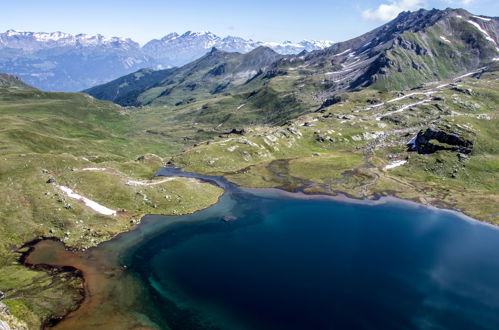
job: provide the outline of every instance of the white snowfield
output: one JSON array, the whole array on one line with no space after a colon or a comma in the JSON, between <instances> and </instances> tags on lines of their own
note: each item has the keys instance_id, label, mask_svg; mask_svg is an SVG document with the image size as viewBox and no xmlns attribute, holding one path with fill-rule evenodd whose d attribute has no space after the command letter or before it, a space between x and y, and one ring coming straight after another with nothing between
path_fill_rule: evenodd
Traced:
<instances>
[{"instance_id":1,"label":"white snowfield","mask_svg":"<svg viewBox=\"0 0 499 330\"><path fill-rule=\"evenodd\" d=\"M407 160L398 160L400 161L396 161L391 163L386 166L385 167L386 170L391 169L404 165L406 162L407 164Z\"/></svg>"},{"instance_id":2,"label":"white snowfield","mask_svg":"<svg viewBox=\"0 0 499 330\"><path fill-rule=\"evenodd\" d=\"M82 168L83 171L103 171L107 170L107 168Z\"/></svg>"},{"instance_id":3,"label":"white snowfield","mask_svg":"<svg viewBox=\"0 0 499 330\"><path fill-rule=\"evenodd\" d=\"M81 201L87 206L97 212L104 215L116 215L117 211L108 208L98 203L80 195L74 192L71 188L64 186L57 186L61 191L65 193L68 197Z\"/></svg>"}]
</instances>

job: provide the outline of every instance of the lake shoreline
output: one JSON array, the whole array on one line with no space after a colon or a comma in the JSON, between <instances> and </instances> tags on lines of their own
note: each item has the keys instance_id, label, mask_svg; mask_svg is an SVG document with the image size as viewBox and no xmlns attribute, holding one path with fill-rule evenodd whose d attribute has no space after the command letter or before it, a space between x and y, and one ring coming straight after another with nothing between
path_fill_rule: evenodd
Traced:
<instances>
[{"instance_id":1,"label":"lake shoreline","mask_svg":"<svg viewBox=\"0 0 499 330\"><path fill-rule=\"evenodd\" d=\"M264 193L275 194L289 198L311 200L326 200L346 203L372 206L385 204L389 202L393 202L415 207L421 207L451 213L468 222L485 225L495 229L499 229L497 225L476 219L460 211L450 208L441 208L437 206L425 204L411 199L404 199L396 196L388 195L378 195L372 199L366 198L362 199L353 197L341 192L337 192L333 195L326 193L309 193L301 191L290 191L283 188L255 188L240 186L227 180L225 177L221 176L213 179L199 178L196 179L216 185L224 189L223 193L218 197L217 201L206 208L185 214L186 215L198 213L219 203L221 198L227 193L227 189L232 189L218 183L216 179L221 179L243 191L251 193ZM83 297L76 309L68 310L66 314L62 316L57 316L47 319L43 324L43 328L50 328L55 326L80 310L88 301L92 274L86 270L84 265L72 264L68 262L66 265L37 264L26 261L39 243L49 241L56 242L62 245L65 251L73 254L77 254L85 252L90 252L98 248L101 244L115 240L121 235L138 230L148 224L141 221L145 218L154 214L147 214L140 217L140 222L126 231L117 234L110 239L87 249L80 249L76 247L67 246L64 242L57 238L51 237L44 237L33 240L23 245L19 250L29 248L26 252L21 252L20 263L31 268L41 270L52 270L64 272L69 272L83 281L84 288L82 293ZM116 265L111 265L114 267L120 267L119 272L126 272L126 266ZM196 174L194 173L184 172L187 174ZM178 215L170 215L174 217ZM175 221L170 224L175 224Z\"/></svg>"},{"instance_id":2,"label":"lake shoreline","mask_svg":"<svg viewBox=\"0 0 499 330\"><path fill-rule=\"evenodd\" d=\"M79 249L72 248L67 245L57 237L43 237L35 239L24 244L18 251L20 255L17 260L22 265L33 270L40 271L62 273L67 273L72 277L80 280L82 284L82 288L76 289L81 297L76 303L76 307L68 310L63 314L59 315L55 315L43 321L41 328L44 329L53 327L63 320L66 316L80 308L86 298L85 285L86 279L82 270L76 266L68 263L68 265L53 265L41 263L37 264L30 263L28 259L31 253L35 250L35 246L41 242L50 241L59 243L64 245L64 248L68 251L75 252Z\"/></svg>"}]
</instances>

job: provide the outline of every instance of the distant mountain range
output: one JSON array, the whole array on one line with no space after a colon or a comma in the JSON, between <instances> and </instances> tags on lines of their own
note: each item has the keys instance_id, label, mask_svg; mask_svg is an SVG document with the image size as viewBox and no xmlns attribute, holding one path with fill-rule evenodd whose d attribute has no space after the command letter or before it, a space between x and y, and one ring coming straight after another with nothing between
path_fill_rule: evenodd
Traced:
<instances>
[{"instance_id":1,"label":"distant mountain range","mask_svg":"<svg viewBox=\"0 0 499 330\"><path fill-rule=\"evenodd\" d=\"M143 50L145 54L161 63L167 63L171 66L179 66L192 61L200 57L213 47L223 51L232 52L246 53L258 47L263 46L268 47L279 53L284 55L291 54L297 54L303 51L309 52L331 46L334 42L330 41L305 40L298 43L294 43L287 41L281 43L275 42L260 42L232 36L221 38L210 32L193 32L189 31L181 35L174 33L169 34L159 40L155 39L150 41L144 45Z\"/></svg>"},{"instance_id":2,"label":"distant mountain range","mask_svg":"<svg viewBox=\"0 0 499 330\"><path fill-rule=\"evenodd\" d=\"M75 35L61 32L48 33L40 32L23 32L9 30L0 34L0 72L17 75L31 85L43 90L62 91L76 91L91 87L144 68L162 69L186 64L202 56L214 47L223 51L246 53L260 46L266 46L281 54L293 54L320 49L331 45L332 41L302 41L298 43L287 41L282 43L272 42L260 42L231 36L222 38L210 32L187 32L183 34L172 33L159 40L151 40L142 47L129 38L105 37L99 34L94 35L82 34Z\"/></svg>"}]
</instances>

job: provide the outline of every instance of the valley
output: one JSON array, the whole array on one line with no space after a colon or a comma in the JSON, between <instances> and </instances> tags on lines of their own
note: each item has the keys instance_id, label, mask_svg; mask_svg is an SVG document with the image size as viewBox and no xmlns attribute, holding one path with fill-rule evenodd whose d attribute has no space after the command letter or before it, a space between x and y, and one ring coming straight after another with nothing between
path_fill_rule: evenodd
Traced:
<instances>
[{"instance_id":1,"label":"valley","mask_svg":"<svg viewBox=\"0 0 499 330\"><path fill-rule=\"evenodd\" d=\"M167 166L202 175L219 176L242 188L272 188L314 196L333 196L367 203L390 196L428 206L452 210L493 225L499 224L499 148L498 144L499 64L499 18L477 16L460 9L402 12L396 19L360 37L294 55L288 52L277 52L260 44L247 52L237 53L216 48L187 64L162 70L142 69L78 93L43 92L8 74L0 74L0 238L0 320L13 329L34 329L53 325L80 306L88 290L80 268L61 263L52 268L43 262L24 265L37 243L54 241L65 248L64 256L83 265L111 283L117 266L122 279L127 270L120 265L92 264L92 254L106 257L106 250L98 250L107 242L112 246L121 233L148 231L140 222L145 215L170 215L160 219L187 219L180 216L192 214L193 219L219 206L225 189L209 180L179 175L157 177L158 170Z\"/></svg>"}]
</instances>

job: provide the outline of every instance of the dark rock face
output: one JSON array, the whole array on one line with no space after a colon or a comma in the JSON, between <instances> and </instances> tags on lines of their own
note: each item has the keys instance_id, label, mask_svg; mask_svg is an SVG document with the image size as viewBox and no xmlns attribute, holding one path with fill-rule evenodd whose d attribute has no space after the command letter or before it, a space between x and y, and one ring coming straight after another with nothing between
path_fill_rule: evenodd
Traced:
<instances>
[{"instance_id":1,"label":"dark rock face","mask_svg":"<svg viewBox=\"0 0 499 330\"><path fill-rule=\"evenodd\" d=\"M339 96L335 95L334 97L328 98L322 103L321 108L324 108L338 103L342 101L342 98Z\"/></svg>"},{"instance_id":2,"label":"dark rock face","mask_svg":"<svg viewBox=\"0 0 499 330\"><path fill-rule=\"evenodd\" d=\"M244 130L246 129L240 129L232 128L232 129L228 134L244 135L246 131Z\"/></svg>"},{"instance_id":3,"label":"dark rock face","mask_svg":"<svg viewBox=\"0 0 499 330\"><path fill-rule=\"evenodd\" d=\"M216 76L222 75L222 74L226 72L226 64L224 63L214 68L207 73Z\"/></svg>"},{"instance_id":4,"label":"dark rock face","mask_svg":"<svg viewBox=\"0 0 499 330\"><path fill-rule=\"evenodd\" d=\"M287 75L287 72L282 70L277 70L273 69L266 72L266 73L263 77L263 79L270 79L279 76Z\"/></svg>"},{"instance_id":5,"label":"dark rock face","mask_svg":"<svg viewBox=\"0 0 499 330\"><path fill-rule=\"evenodd\" d=\"M420 131L417 135L408 145L410 151L416 151L421 154L430 154L440 150L449 150L458 152L462 154L467 154L471 153L473 149L474 141L462 137L460 133L456 132L446 132L442 130L433 128L428 128Z\"/></svg>"}]
</instances>

